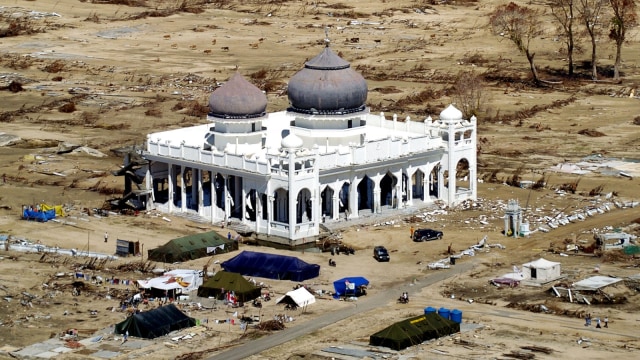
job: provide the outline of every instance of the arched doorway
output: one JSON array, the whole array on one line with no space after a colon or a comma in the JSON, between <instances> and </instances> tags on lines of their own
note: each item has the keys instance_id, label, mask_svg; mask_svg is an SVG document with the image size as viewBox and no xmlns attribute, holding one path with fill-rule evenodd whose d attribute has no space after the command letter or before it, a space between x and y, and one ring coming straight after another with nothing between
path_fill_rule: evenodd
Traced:
<instances>
[{"instance_id":1,"label":"arched doorway","mask_svg":"<svg viewBox=\"0 0 640 360\"><path fill-rule=\"evenodd\" d=\"M229 175L227 178L228 194L229 198L230 210L230 217L240 219L242 219L242 196L241 192L242 186L242 178L237 176Z\"/></svg>"},{"instance_id":2,"label":"arched doorway","mask_svg":"<svg viewBox=\"0 0 640 360\"><path fill-rule=\"evenodd\" d=\"M466 158L462 158L456 165L456 192L462 192L471 190L471 182L469 162Z\"/></svg>"},{"instance_id":3,"label":"arched doorway","mask_svg":"<svg viewBox=\"0 0 640 360\"><path fill-rule=\"evenodd\" d=\"M257 190L253 189L249 191L245 200L245 216L247 220L252 221L256 221L256 213L257 207L256 209L257 197Z\"/></svg>"},{"instance_id":4,"label":"arched doorway","mask_svg":"<svg viewBox=\"0 0 640 360\"><path fill-rule=\"evenodd\" d=\"M341 213L350 212L351 210L349 206L349 196L351 184L349 182L345 182L342 186L339 193L339 210L338 208L339 213Z\"/></svg>"},{"instance_id":5,"label":"arched doorway","mask_svg":"<svg viewBox=\"0 0 640 360\"><path fill-rule=\"evenodd\" d=\"M391 173L387 172L380 182L380 206L387 206L391 208L395 207L395 191L394 191L397 181L397 179Z\"/></svg>"},{"instance_id":6,"label":"arched doorway","mask_svg":"<svg viewBox=\"0 0 640 360\"><path fill-rule=\"evenodd\" d=\"M358 205L358 210L369 209L373 212L373 193L374 183L369 177L365 175L363 179L360 182L357 187L358 196L358 200L357 207Z\"/></svg>"},{"instance_id":7,"label":"arched doorway","mask_svg":"<svg viewBox=\"0 0 640 360\"><path fill-rule=\"evenodd\" d=\"M298 194L297 198L296 213L296 223L308 222L313 220L312 215L312 207L311 192L306 188L301 190Z\"/></svg>"},{"instance_id":8,"label":"arched doorway","mask_svg":"<svg viewBox=\"0 0 640 360\"><path fill-rule=\"evenodd\" d=\"M321 208L322 216L325 217L333 218L333 201L334 191L331 187L327 186L321 193Z\"/></svg>"},{"instance_id":9,"label":"arched doorway","mask_svg":"<svg viewBox=\"0 0 640 360\"><path fill-rule=\"evenodd\" d=\"M418 169L412 176L411 184L412 188L412 198L415 199L419 198L424 201L425 200L424 195L424 184L425 176L424 172Z\"/></svg>"},{"instance_id":10,"label":"arched doorway","mask_svg":"<svg viewBox=\"0 0 640 360\"><path fill-rule=\"evenodd\" d=\"M269 206L267 194L266 193L262 193L261 196L262 216L263 221L264 220L268 220L269 211L268 204Z\"/></svg>"},{"instance_id":11,"label":"arched doorway","mask_svg":"<svg viewBox=\"0 0 640 360\"><path fill-rule=\"evenodd\" d=\"M278 188L274 193L273 210L273 220L277 222L288 223L289 215L288 195L288 191L282 188Z\"/></svg>"},{"instance_id":12,"label":"arched doorway","mask_svg":"<svg viewBox=\"0 0 640 360\"><path fill-rule=\"evenodd\" d=\"M224 177L219 173L215 175L214 183L215 199L215 206L223 211L225 208L225 184Z\"/></svg>"},{"instance_id":13,"label":"arched doorway","mask_svg":"<svg viewBox=\"0 0 640 360\"><path fill-rule=\"evenodd\" d=\"M438 198L439 196L439 174L441 167L438 163L433 169L430 173L429 176L429 196L433 198Z\"/></svg>"}]
</instances>

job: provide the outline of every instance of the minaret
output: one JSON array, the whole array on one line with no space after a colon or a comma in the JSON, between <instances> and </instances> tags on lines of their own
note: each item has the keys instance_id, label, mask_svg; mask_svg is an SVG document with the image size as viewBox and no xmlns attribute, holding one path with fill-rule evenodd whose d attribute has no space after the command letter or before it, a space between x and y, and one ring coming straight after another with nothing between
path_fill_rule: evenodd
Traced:
<instances>
[{"instance_id":1,"label":"minaret","mask_svg":"<svg viewBox=\"0 0 640 360\"><path fill-rule=\"evenodd\" d=\"M462 121L462 112L450 104L447 108L440 113L440 120L447 135L446 151L447 155L446 160L446 164L442 164L444 169L448 171L448 185L446 198L449 206L454 206L456 202L456 190L457 186L456 182L457 178L456 173L458 159L456 155L456 125Z\"/></svg>"}]
</instances>

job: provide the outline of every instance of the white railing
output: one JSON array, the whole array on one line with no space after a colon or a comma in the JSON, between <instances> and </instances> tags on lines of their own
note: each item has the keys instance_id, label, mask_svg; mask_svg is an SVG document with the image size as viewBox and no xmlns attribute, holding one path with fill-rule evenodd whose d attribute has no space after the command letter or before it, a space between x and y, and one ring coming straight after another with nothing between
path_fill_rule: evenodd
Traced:
<instances>
[{"instance_id":1,"label":"white railing","mask_svg":"<svg viewBox=\"0 0 640 360\"><path fill-rule=\"evenodd\" d=\"M326 153L322 153L317 156L316 167L321 170L354 165L361 165L391 158L398 158L412 154L425 152L442 147L443 141L439 138L435 138L425 135L420 137L408 138L390 137L368 142L360 146L351 146L343 152L335 150ZM234 168L261 174L280 174L286 177L287 171L274 167L270 167L264 159L259 160L249 159L241 154L224 153L204 150L199 147L182 144L178 146L168 143L147 141L147 152L153 155L166 156L189 161L217 166ZM295 174L314 173L312 167L301 170L297 170ZM273 165L279 163L278 156L271 156ZM304 160L309 157L316 158L316 154L311 156L297 157L296 160ZM465 144L470 144L471 140L464 139Z\"/></svg>"}]
</instances>

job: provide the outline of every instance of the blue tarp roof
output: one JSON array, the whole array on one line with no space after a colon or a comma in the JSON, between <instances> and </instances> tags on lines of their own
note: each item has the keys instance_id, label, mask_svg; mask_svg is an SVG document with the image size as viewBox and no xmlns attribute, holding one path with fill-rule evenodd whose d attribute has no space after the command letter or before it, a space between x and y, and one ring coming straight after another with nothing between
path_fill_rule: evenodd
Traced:
<instances>
[{"instance_id":1,"label":"blue tarp roof","mask_svg":"<svg viewBox=\"0 0 640 360\"><path fill-rule=\"evenodd\" d=\"M347 277L334 281L335 296L339 297L344 295L346 291L346 283L348 282L354 284L354 288L356 289L360 286L369 284L369 282L366 278L362 277Z\"/></svg>"},{"instance_id":2,"label":"blue tarp roof","mask_svg":"<svg viewBox=\"0 0 640 360\"><path fill-rule=\"evenodd\" d=\"M220 264L225 271L239 273L246 276L254 276L280 280L303 281L317 277L319 273L320 266L316 264L309 264L295 257L247 251L243 251L242 253Z\"/></svg>"}]
</instances>

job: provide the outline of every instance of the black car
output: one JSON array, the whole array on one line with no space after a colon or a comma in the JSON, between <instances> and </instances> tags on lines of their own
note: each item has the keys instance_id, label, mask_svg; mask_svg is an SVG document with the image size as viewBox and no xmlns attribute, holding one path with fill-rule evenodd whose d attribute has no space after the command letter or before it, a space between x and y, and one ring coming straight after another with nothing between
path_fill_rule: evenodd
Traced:
<instances>
[{"instance_id":1,"label":"black car","mask_svg":"<svg viewBox=\"0 0 640 360\"><path fill-rule=\"evenodd\" d=\"M415 229L413 236L413 240L418 242L443 239L442 238L443 236L443 232L441 231L430 229L417 229L416 231Z\"/></svg>"},{"instance_id":2,"label":"black car","mask_svg":"<svg viewBox=\"0 0 640 360\"><path fill-rule=\"evenodd\" d=\"M373 251L373 255L376 260L380 262L386 262L390 261L390 257L388 252L386 248L383 246L376 246Z\"/></svg>"}]
</instances>

